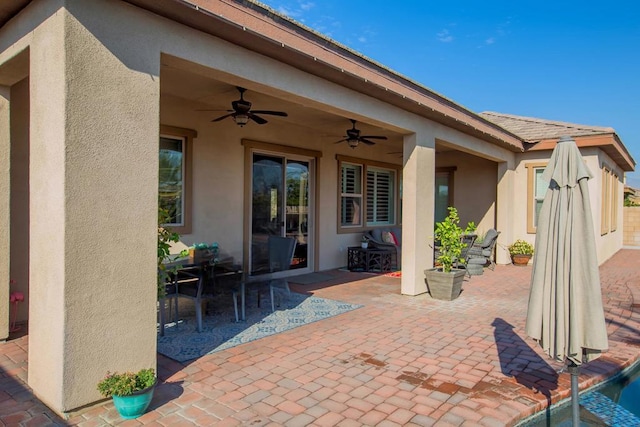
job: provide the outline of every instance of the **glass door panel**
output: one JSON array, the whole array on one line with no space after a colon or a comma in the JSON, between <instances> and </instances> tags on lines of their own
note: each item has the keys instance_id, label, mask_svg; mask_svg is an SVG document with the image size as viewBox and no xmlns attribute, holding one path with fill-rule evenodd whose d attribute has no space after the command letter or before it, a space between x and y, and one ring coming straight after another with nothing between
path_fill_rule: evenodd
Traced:
<instances>
[{"instance_id":1,"label":"glass door panel","mask_svg":"<svg viewBox=\"0 0 640 427\"><path fill-rule=\"evenodd\" d=\"M286 172L286 208L285 212L286 224L286 237L292 237L296 238L297 242L292 264L290 268L295 269L306 268L308 265L308 242L309 238L308 234L309 224L309 162L293 160L287 161Z\"/></svg>"},{"instance_id":2,"label":"glass door panel","mask_svg":"<svg viewBox=\"0 0 640 427\"><path fill-rule=\"evenodd\" d=\"M282 236L284 227L283 210L283 184L284 162L283 158L258 154L254 154L252 172L252 218L251 227L252 231L251 248L251 275L270 273L268 245L269 236Z\"/></svg>"},{"instance_id":3,"label":"glass door panel","mask_svg":"<svg viewBox=\"0 0 640 427\"><path fill-rule=\"evenodd\" d=\"M301 270L310 268L310 256L311 208L310 204L312 188L310 181L310 168L311 164L310 160L292 159L282 156L257 153L252 154L252 184L250 274L253 276L273 273L270 259L269 246L269 236L296 238L296 245L292 261L288 266L279 268L278 271Z\"/></svg>"}]
</instances>

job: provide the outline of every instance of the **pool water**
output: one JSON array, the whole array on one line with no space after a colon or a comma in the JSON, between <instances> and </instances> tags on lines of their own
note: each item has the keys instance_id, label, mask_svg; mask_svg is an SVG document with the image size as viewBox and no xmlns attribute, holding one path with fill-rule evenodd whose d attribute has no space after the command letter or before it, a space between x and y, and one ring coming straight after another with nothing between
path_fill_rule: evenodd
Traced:
<instances>
[{"instance_id":1,"label":"pool water","mask_svg":"<svg viewBox=\"0 0 640 427\"><path fill-rule=\"evenodd\" d=\"M627 427L640 426L640 363L637 363L633 368L617 376L614 380L585 393L580 396L580 410L581 426L590 427ZM570 401L566 404L550 411L543 411L532 418L519 423L520 427L530 427L571 426L571 410Z\"/></svg>"}]
</instances>

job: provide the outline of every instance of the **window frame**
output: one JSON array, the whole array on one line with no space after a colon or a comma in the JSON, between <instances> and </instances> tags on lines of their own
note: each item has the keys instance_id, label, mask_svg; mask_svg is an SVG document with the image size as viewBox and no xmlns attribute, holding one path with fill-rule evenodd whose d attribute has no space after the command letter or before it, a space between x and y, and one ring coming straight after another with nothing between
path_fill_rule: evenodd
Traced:
<instances>
[{"instance_id":1,"label":"window frame","mask_svg":"<svg viewBox=\"0 0 640 427\"><path fill-rule=\"evenodd\" d=\"M397 226L401 225L401 203L400 190L402 173L402 166L394 164L364 159L340 155L335 155L338 162L337 175L338 175L337 188L337 233L341 234L358 232L375 228L381 228ZM393 190L391 208L392 210L393 220L388 223L382 224L367 224L367 177L368 169L379 170L385 170L391 172L394 181L392 186ZM342 203L343 197L347 197L342 191L342 176L343 164L347 164L361 167L361 191L362 195L361 210L361 220L360 224L348 225L342 225Z\"/></svg>"},{"instance_id":2,"label":"window frame","mask_svg":"<svg viewBox=\"0 0 640 427\"><path fill-rule=\"evenodd\" d=\"M190 129L164 125L160 125L158 143L159 145L160 137L164 137L172 139L181 139L183 142L183 157L182 161L183 165L183 219L182 224L162 224L172 229L175 232L182 235L192 233L192 163L193 139L197 137L197 131ZM158 144L158 155L159 157L160 148ZM158 178L158 187L159 185L159 176Z\"/></svg>"},{"instance_id":3,"label":"window frame","mask_svg":"<svg viewBox=\"0 0 640 427\"><path fill-rule=\"evenodd\" d=\"M601 225L600 229L601 235L605 235L609 233L611 224L610 220L611 206L611 182L610 184L611 176L611 172L609 168L604 164L601 169L602 188L601 195L602 196L601 203Z\"/></svg>"},{"instance_id":4,"label":"window frame","mask_svg":"<svg viewBox=\"0 0 640 427\"><path fill-rule=\"evenodd\" d=\"M618 218L619 196L619 184L619 178L615 172L611 171L611 177L610 175L611 183L611 208L610 227L610 231L613 232L617 231L618 225Z\"/></svg>"},{"instance_id":5,"label":"window frame","mask_svg":"<svg viewBox=\"0 0 640 427\"><path fill-rule=\"evenodd\" d=\"M527 234L535 234L537 229L535 220L536 194L536 170L546 168L549 162L537 162L533 163L527 163L525 166L527 170Z\"/></svg>"}]
</instances>

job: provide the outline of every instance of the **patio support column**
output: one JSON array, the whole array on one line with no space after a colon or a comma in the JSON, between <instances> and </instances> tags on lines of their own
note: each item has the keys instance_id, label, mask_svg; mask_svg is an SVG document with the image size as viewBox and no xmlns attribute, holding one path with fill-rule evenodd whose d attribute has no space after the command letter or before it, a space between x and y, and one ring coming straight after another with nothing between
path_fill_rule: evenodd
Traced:
<instances>
[{"instance_id":1,"label":"patio support column","mask_svg":"<svg viewBox=\"0 0 640 427\"><path fill-rule=\"evenodd\" d=\"M404 153L402 215L402 266L401 293L407 295L418 295L427 291L424 275L424 270L433 266L433 249L429 244L433 242L435 169L435 136L427 130L404 137Z\"/></svg>"},{"instance_id":2,"label":"patio support column","mask_svg":"<svg viewBox=\"0 0 640 427\"><path fill-rule=\"evenodd\" d=\"M0 86L0 341L6 340L9 334L9 288L10 236L9 232L10 228L10 128L9 122L10 118L10 96L9 98L10 88L5 86Z\"/></svg>"},{"instance_id":3,"label":"patio support column","mask_svg":"<svg viewBox=\"0 0 640 427\"><path fill-rule=\"evenodd\" d=\"M63 414L102 398L95 385L109 371L133 371L156 366L156 260L159 112L159 50L148 38L133 36L134 27L111 15L110 10L92 11L91 7L103 6L98 2L65 2L65 8L61 8L37 28L31 50L30 79L30 289L28 382L37 397L58 413Z\"/></svg>"},{"instance_id":4,"label":"patio support column","mask_svg":"<svg viewBox=\"0 0 640 427\"><path fill-rule=\"evenodd\" d=\"M513 210L515 197L515 160L509 160L498 164L496 216L496 226L498 231L500 231L496 246L496 263L501 264L508 264L511 262L509 253L506 249L507 245L514 240L513 235L514 226L513 222L516 217Z\"/></svg>"}]
</instances>

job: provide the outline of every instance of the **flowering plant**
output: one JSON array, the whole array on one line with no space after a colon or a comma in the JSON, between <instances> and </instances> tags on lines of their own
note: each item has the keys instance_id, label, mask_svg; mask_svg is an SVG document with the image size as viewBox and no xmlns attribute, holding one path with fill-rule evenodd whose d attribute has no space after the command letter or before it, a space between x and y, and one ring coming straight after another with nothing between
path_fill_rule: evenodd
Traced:
<instances>
[{"instance_id":1,"label":"flowering plant","mask_svg":"<svg viewBox=\"0 0 640 427\"><path fill-rule=\"evenodd\" d=\"M510 255L533 255L534 251L533 245L526 241L518 239L511 245L508 248Z\"/></svg>"},{"instance_id":2,"label":"flowering plant","mask_svg":"<svg viewBox=\"0 0 640 427\"><path fill-rule=\"evenodd\" d=\"M136 373L131 372L119 373L107 373L106 377L98 383L97 388L100 393L105 397L118 396L127 396L152 386L156 383L156 377L154 369L149 368L147 369L142 369Z\"/></svg>"}]
</instances>

